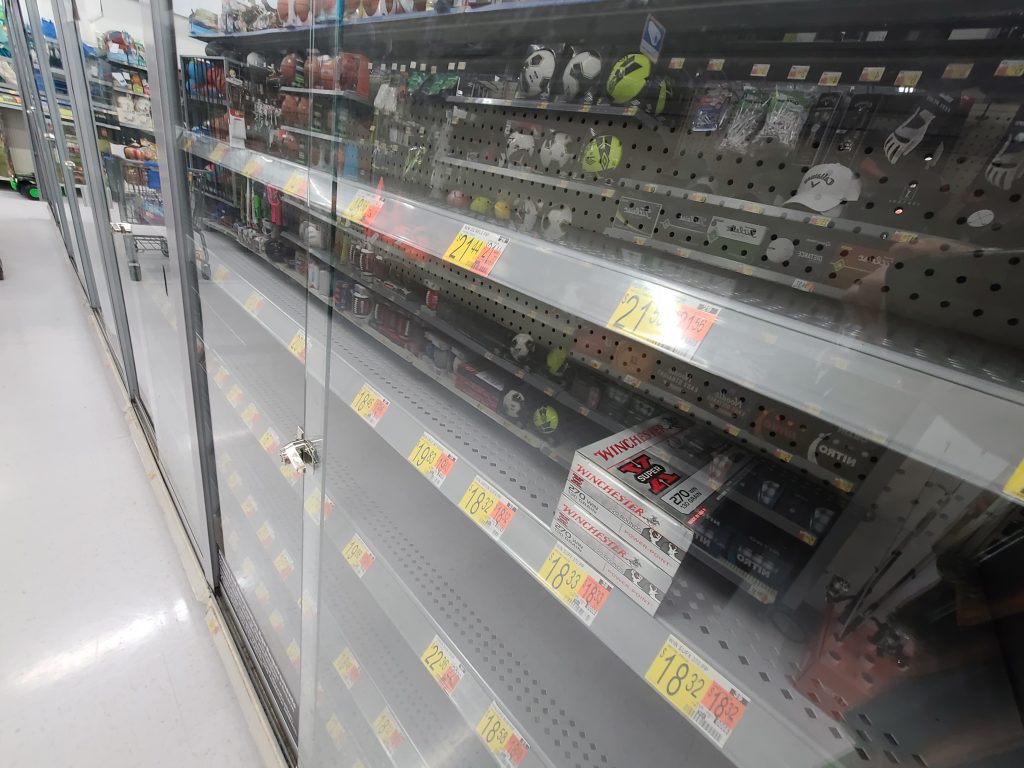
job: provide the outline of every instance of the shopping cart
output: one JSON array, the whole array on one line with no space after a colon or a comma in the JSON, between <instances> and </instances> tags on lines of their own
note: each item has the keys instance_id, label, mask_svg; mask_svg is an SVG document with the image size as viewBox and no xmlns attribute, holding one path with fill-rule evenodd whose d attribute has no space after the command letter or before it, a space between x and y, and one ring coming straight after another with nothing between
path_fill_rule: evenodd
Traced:
<instances>
[{"instance_id":1,"label":"shopping cart","mask_svg":"<svg viewBox=\"0 0 1024 768\"><path fill-rule=\"evenodd\" d=\"M117 207L129 260L129 267L137 263L136 258L140 253L157 251L168 257L168 247L165 235L163 202L161 194L158 164L153 161L141 161L111 156L107 158L108 164L108 181L113 201Z\"/></svg>"}]
</instances>

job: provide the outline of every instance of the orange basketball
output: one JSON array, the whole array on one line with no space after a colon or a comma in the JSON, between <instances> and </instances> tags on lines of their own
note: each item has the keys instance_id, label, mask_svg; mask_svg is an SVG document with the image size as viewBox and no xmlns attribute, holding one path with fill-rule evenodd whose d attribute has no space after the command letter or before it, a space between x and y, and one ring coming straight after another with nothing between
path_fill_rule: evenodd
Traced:
<instances>
[{"instance_id":1,"label":"orange basketball","mask_svg":"<svg viewBox=\"0 0 1024 768\"><path fill-rule=\"evenodd\" d=\"M288 20L289 10L289 0L277 0L277 12L281 21L285 22Z\"/></svg>"},{"instance_id":2,"label":"orange basketball","mask_svg":"<svg viewBox=\"0 0 1024 768\"><path fill-rule=\"evenodd\" d=\"M295 15L304 22L308 19L310 12L310 0L294 0Z\"/></svg>"}]
</instances>

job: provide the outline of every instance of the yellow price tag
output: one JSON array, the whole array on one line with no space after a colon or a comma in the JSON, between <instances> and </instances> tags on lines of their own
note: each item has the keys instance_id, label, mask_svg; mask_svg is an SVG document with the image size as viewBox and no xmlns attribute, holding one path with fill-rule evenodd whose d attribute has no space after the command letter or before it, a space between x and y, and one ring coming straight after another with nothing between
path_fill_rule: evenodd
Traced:
<instances>
[{"instance_id":1,"label":"yellow price tag","mask_svg":"<svg viewBox=\"0 0 1024 768\"><path fill-rule=\"evenodd\" d=\"M906 70L901 70L895 79L894 85L898 87L913 87L917 85L921 78L923 73L922 71Z\"/></svg>"},{"instance_id":2,"label":"yellow price tag","mask_svg":"<svg viewBox=\"0 0 1024 768\"><path fill-rule=\"evenodd\" d=\"M262 160L257 157L251 157L245 164L242 171L243 175L252 178L256 178L262 169Z\"/></svg>"},{"instance_id":3,"label":"yellow price tag","mask_svg":"<svg viewBox=\"0 0 1024 768\"><path fill-rule=\"evenodd\" d=\"M241 415L242 419L251 429L259 418L259 413L257 407L251 402L243 411Z\"/></svg>"},{"instance_id":4,"label":"yellow price tag","mask_svg":"<svg viewBox=\"0 0 1024 768\"><path fill-rule=\"evenodd\" d=\"M759 64L754 64L751 69L750 75L754 77L766 77L770 70L770 64L764 63Z\"/></svg>"},{"instance_id":5,"label":"yellow price tag","mask_svg":"<svg viewBox=\"0 0 1024 768\"><path fill-rule=\"evenodd\" d=\"M521 764L529 748L519 732L509 721L493 701L477 725L476 732L487 747L498 759L500 764L505 765L517 766Z\"/></svg>"},{"instance_id":6,"label":"yellow price tag","mask_svg":"<svg viewBox=\"0 0 1024 768\"><path fill-rule=\"evenodd\" d=\"M457 458L427 433L423 433L421 437L408 456L410 463L436 486L440 487L456 463Z\"/></svg>"},{"instance_id":7,"label":"yellow price tag","mask_svg":"<svg viewBox=\"0 0 1024 768\"><path fill-rule=\"evenodd\" d=\"M357 682L361 674L361 669L351 650L346 646L334 661L333 665L338 675L349 689Z\"/></svg>"},{"instance_id":8,"label":"yellow price tag","mask_svg":"<svg viewBox=\"0 0 1024 768\"><path fill-rule=\"evenodd\" d=\"M382 208L384 201L375 197L371 197L361 192L355 195L346 208L342 213L343 217L357 223L367 225L371 224Z\"/></svg>"},{"instance_id":9,"label":"yellow price tag","mask_svg":"<svg viewBox=\"0 0 1024 768\"><path fill-rule=\"evenodd\" d=\"M238 385L234 385L227 393L226 397L233 406L237 406L243 397L243 390Z\"/></svg>"},{"instance_id":10,"label":"yellow price tag","mask_svg":"<svg viewBox=\"0 0 1024 768\"><path fill-rule=\"evenodd\" d=\"M268 521L265 521L256 532L257 537L262 544L266 546L272 542L275 538L275 534L273 528Z\"/></svg>"},{"instance_id":11,"label":"yellow price tag","mask_svg":"<svg viewBox=\"0 0 1024 768\"><path fill-rule=\"evenodd\" d=\"M331 717L326 721L325 726L326 730L337 750L341 751L345 742L345 732L336 713L332 713Z\"/></svg>"},{"instance_id":12,"label":"yellow price tag","mask_svg":"<svg viewBox=\"0 0 1024 768\"><path fill-rule=\"evenodd\" d=\"M366 544L358 535L354 535L342 550L342 555L356 573L359 578L363 577L375 560L374 556L369 550Z\"/></svg>"},{"instance_id":13,"label":"yellow price tag","mask_svg":"<svg viewBox=\"0 0 1024 768\"><path fill-rule=\"evenodd\" d=\"M480 275L487 277L510 242L509 238L466 223L448 247L442 257L443 260Z\"/></svg>"},{"instance_id":14,"label":"yellow price tag","mask_svg":"<svg viewBox=\"0 0 1024 768\"><path fill-rule=\"evenodd\" d=\"M480 477L476 476L460 500L459 507L494 538L499 538L516 514L517 509L511 502Z\"/></svg>"},{"instance_id":15,"label":"yellow price tag","mask_svg":"<svg viewBox=\"0 0 1024 768\"><path fill-rule=\"evenodd\" d=\"M286 650L289 659L293 665L297 666L300 660L300 648L297 642L293 639L289 644Z\"/></svg>"},{"instance_id":16,"label":"yellow price tag","mask_svg":"<svg viewBox=\"0 0 1024 768\"><path fill-rule=\"evenodd\" d=\"M836 86L840 81L842 74L841 72L830 71L832 72L823 72L819 79L819 85L828 86Z\"/></svg>"},{"instance_id":17,"label":"yellow price tag","mask_svg":"<svg viewBox=\"0 0 1024 768\"><path fill-rule=\"evenodd\" d=\"M458 685L465 673L464 669L451 649L436 635L421 656L421 661L441 688L450 696Z\"/></svg>"},{"instance_id":18,"label":"yellow price tag","mask_svg":"<svg viewBox=\"0 0 1024 768\"><path fill-rule=\"evenodd\" d=\"M388 706L374 719L372 726L377 739L390 757L401 745L403 741L403 736L396 719Z\"/></svg>"},{"instance_id":19,"label":"yellow price tag","mask_svg":"<svg viewBox=\"0 0 1024 768\"><path fill-rule=\"evenodd\" d=\"M268 619L271 625L276 631L280 631L284 626L285 622L283 617L279 610L275 609L269 614Z\"/></svg>"},{"instance_id":20,"label":"yellow price tag","mask_svg":"<svg viewBox=\"0 0 1024 768\"><path fill-rule=\"evenodd\" d=\"M738 724L750 702L748 697L737 689L698 655L674 636L670 634L645 673L645 680L664 698L681 713L696 724L700 730L721 748Z\"/></svg>"},{"instance_id":21,"label":"yellow price tag","mask_svg":"<svg viewBox=\"0 0 1024 768\"><path fill-rule=\"evenodd\" d=\"M264 305L265 301L263 296L258 292L254 291L246 300L244 303L244 308L251 314L256 315Z\"/></svg>"},{"instance_id":22,"label":"yellow price tag","mask_svg":"<svg viewBox=\"0 0 1024 768\"><path fill-rule=\"evenodd\" d=\"M306 339L304 331L299 329L288 344L289 351L298 359L302 362L305 362L306 350Z\"/></svg>"},{"instance_id":23,"label":"yellow price tag","mask_svg":"<svg viewBox=\"0 0 1024 768\"><path fill-rule=\"evenodd\" d=\"M607 327L624 334L653 344L668 350L681 359L689 359L700 345L716 320L720 311L719 307L690 299L681 294L665 289L650 288L635 282L627 290L607 322Z\"/></svg>"},{"instance_id":24,"label":"yellow price tag","mask_svg":"<svg viewBox=\"0 0 1024 768\"><path fill-rule=\"evenodd\" d=\"M214 147L210 154L210 159L214 162L220 162L228 152L229 147L225 144L220 143Z\"/></svg>"},{"instance_id":25,"label":"yellow price tag","mask_svg":"<svg viewBox=\"0 0 1024 768\"><path fill-rule=\"evenodd\" d=\"M722 71L724 67L725 59L718 58L716 59L710 59L706 67L707 71Z\"/></svg>"},{"instance_id":26,"label":"yellow price tag","mask_svg":"<svg viewBox=\"0 0 1024 768\"><path fill-rule=\"evenodd\" d=\"M260 603L266 603L270 597L269 591L265 584L261 581L255 588L254 593Z\"/></svg>"},{"instance_id":27,"label":"yellow price tag","mask_svg":"<svg viewBox=\"0 0 1024 768\"><path fill-rule=\"evenodd\" d=\"M809 72L809 66L805 65L792 65L788 73L787 79L792 80L805 80Z\"/></svg>"},{"instance_id":28,"label":"yellow price tag","mask_svg":"<svg viewBox=\"0 0 1024 768\"><path fill-rule=\"evenodd\" d=\"M547 587L579 618L587 625L591 625L610 594L611 590L610 584L594 572L578 558L559 544L556 544L539 570L538 575Z\"/></svg>"},{"instance_id":29,"label":"yellow price tag","mask_svg":"<svg viewBox=\"0 0 1024 768\"><path fill-rule=\"evenodd\" d=\"M241 484L241 479L240 475L236 472L232 472L227 479L228 486L233 490L238 488Z\"/></svg>"},{"instance_id":30,"label":"yellow price tag","mask_svg":"<svg viewBox=\"0 0 1024 768\"><path fill-rule=\"evenodd\" d=\"M863 67L859 79L860 82L879 82L883 77L886 67Z\"/></svg>"},{"instance_id":31,"label":"yellow price tag","mask_svg":"<svg viewBox=\"0 0 1024 768\"><path fill-rule=\"evenodd\" d=\"M306 194L309 190L309 178L304 171L295 171L284 184L284 193L293 197L298 197L306 200Z\"/></svg>"},{"instance_id":32,"label":"yellow price tag","mask_svg":"<svg viewBox=\"0 0 1024 768\"><path fill-rule=\"evenodd\" d=\"M294 560L287 551L283 549L273 561L276 569L283 578L287 579L294 570Z\"/></svg>"},{"instance_id":33,"label":"yellow price tag","mask_svg":"<svg viewBox=\"0 0 1024 768\"><path fill-rule=\"evenodd\" d=\"M268 428L259 439L259 443L267 453L272 455L276 453L279 446L279 439L273 429Z\"/></svg>"},{"instance_id":34,"label":"yellow price tag","mask_svg":"<svg viewBox=\"0 0 1024 768\"><path fill-rule=\"evenodd\" d=\"M964 62L960 63L950 63L945 68L942 77L944 79L965 79L969 77L973 68L973 63L969 62Z\"/></svg>"},{"instance_id":35,"label":"yellow price tag","mask_svg":"<svg viewBox=\"0 0 1024 768\"><path fill-rule=\"evenodd\" d=\"M1024 501L1024 460L1022 460L1003 487L1003 492L1021 501Z\"/></svg>"},{"instance_id":36,"label":"yellow price tag","mask_svg":"<svg viewBox=\"0 0 1024 768\"><path fill-rule=\"evenodd\" d=\"M230 274L228 270L222 266L218 266L214 271L211 278L213 282L219 284L223 283Z\"/></svg>"},{"instance_id":37,"label":"yellow price tag","mask_svg":"<svg viewBox=\"0 0 1024 768\"><path fill-rule=\"evenodd\" d=\"M254 514L257 508L257 504L251 495L245 498L241 503L241 509L247 518L251 518Z\"/></svg>"},{"instance_id":38,"label":"yellow price tag","mask_svg":"<svg viewBox=\"0 0 1024 768\"><path fill-rule=\"evenodd\" d=\"M220 367L216 374L214 376L214 380L218 387L222 389L226 383L229 378L229 374L226 368Z\"/></svg>"},{"instance_id":39,"label":"yellow price tag","mask_svg":"<svg viewBox=\"0 0 1024 768\"><path fill-rule=\"evenodd\" d=\"M386 412L390 405L389 401L378 392L367 384L364 384L357 393L350 405L354 411L374 428Z\"/></svg>"}]
</instances>

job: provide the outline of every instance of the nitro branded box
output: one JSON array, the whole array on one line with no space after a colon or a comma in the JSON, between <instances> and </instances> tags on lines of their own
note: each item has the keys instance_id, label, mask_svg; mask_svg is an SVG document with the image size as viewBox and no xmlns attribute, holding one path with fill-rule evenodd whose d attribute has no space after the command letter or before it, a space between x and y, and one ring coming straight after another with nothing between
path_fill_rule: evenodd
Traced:
<instances>
[{"instance_id":1,"label":"nitro branded box","mask_svg":"<svg viewBox=\"0 0 1024 768\"><path fill-rule=\"evenodd\" d=\"M580 508L563 496L559 500L551 526L553 533L566 545L609 581L626 594L649 614L653 616L661 603L672 578L642 558L635 550L603 528ZM646 576L652 576L658 579L659 584L652 583Z\"/></svg>"},{"instance_id":2,"label":"nitro branded box","mask_svg":"<svg viewBox=\"0 0 1024 768\"><path fill-rule=\"evenodd\" d=\"M748 454L731 444L717 432L700 426L683 427L670 419L657 417L576 450L566 487L574 486L650 543L651 547L634 543L637 548L646 552L652 547L662 551L662 557L651 551L649 558L671 574L675 568L669 560L681 561L693 538L689 523L691 517L700 507L715 503L719 490L733 478L748 458Z\"/></svg>"}]
</instances>

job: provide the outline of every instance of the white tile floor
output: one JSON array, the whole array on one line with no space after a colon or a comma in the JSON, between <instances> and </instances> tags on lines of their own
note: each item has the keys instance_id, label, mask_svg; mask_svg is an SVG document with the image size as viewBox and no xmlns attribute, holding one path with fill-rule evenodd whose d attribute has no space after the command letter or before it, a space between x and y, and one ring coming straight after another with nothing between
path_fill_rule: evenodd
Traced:
<instances>
[{"instance_id":1,"label":"white tile floor","mask_svg":"<svg viewBox=\"0 0 1024 768\"><path fill-rule=\"evenodd\" d=\"M45 205L0 190L0 252L7 278L0 282L0 704L0 764L5 768L243 766L253 768L263 764L245 719L229 679L205 621L204 606L196 600L132 440L87 314L83 295Z\"/></svg>"}]
</instances>

